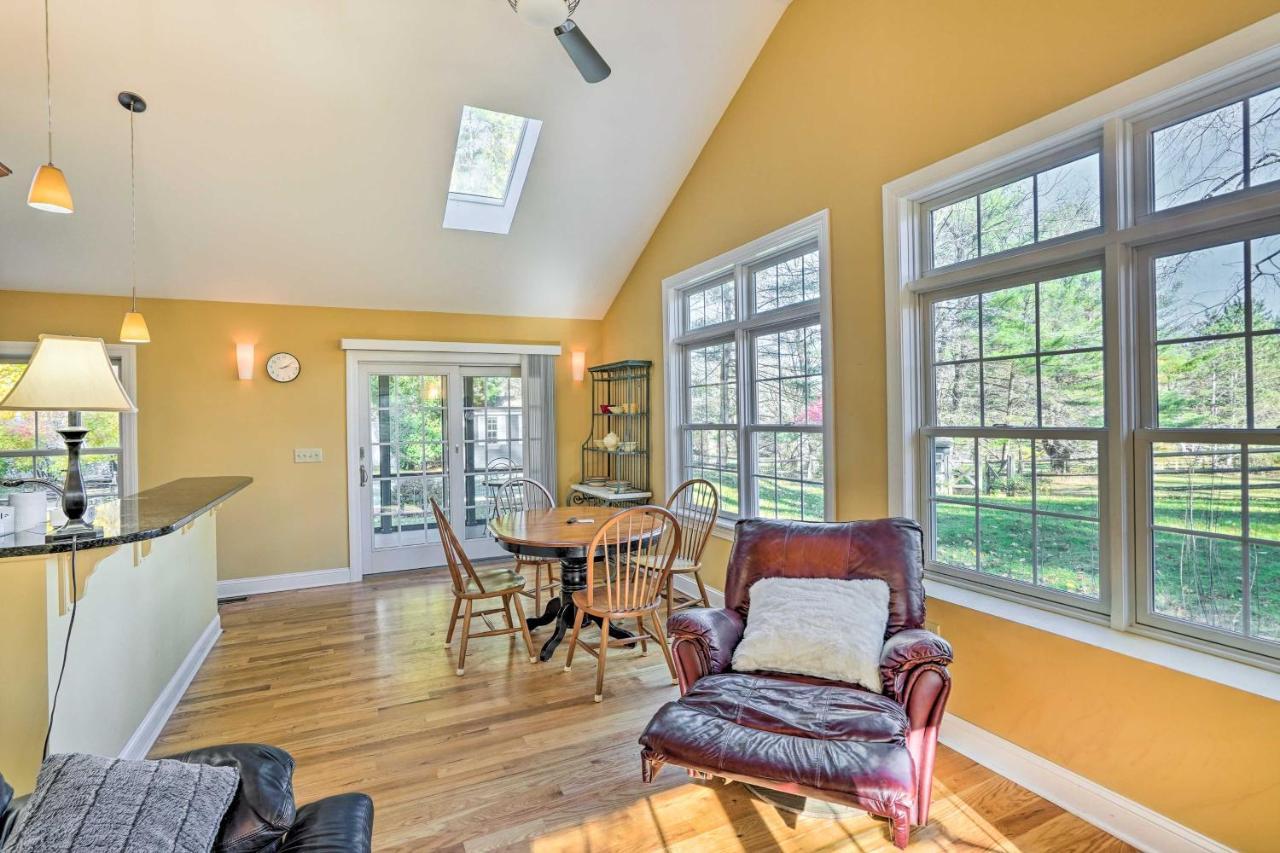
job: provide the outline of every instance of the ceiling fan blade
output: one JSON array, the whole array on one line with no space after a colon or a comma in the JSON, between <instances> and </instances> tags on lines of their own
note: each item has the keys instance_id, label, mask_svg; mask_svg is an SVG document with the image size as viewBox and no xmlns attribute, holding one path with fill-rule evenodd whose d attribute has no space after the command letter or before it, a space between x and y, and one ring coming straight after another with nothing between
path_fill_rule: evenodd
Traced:
<instances>
[{"instance_id":1,"label":"ceiling fan blade","mask_svg":"<svg viewBox=\"0 0 1280 853\"><path fill-rule=\"evenodd\" d=\"M556 36L583 77L589 83L597 83L610 76L611 69L580 28L570 19L554 29Z\"/></svg>"},{"instance_id":2,"label":"ceiling fan blade","mask_svg":"<svg viewBox=\"0 0 1280 853\"><path fill-rule=\"evenodd\" d=\"M2 163L0 163L0 177L4 177L11 174L11 170L6 166Z\"/></svg>"}]
</instances>

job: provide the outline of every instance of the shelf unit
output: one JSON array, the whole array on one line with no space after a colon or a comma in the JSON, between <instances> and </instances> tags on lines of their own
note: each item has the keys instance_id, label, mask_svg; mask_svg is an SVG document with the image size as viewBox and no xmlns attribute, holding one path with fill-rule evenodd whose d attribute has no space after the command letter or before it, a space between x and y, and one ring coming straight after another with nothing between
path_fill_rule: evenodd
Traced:
<instances>
[{"instance_id":1,"label":"shelf unit","mask_svg":"<svg viewBox=\"0 0 1280 853\"><path fill-rule=\"evenodd\" d=\"M615 505L634 505L650 502L650 381L653 362L645 360L626 360L590 367L588 371L591 384L591 429L582 446L581 481L571 486L570 502L576 504L592 503ZM588 479L599 477L613 480L626 480L630 486L620 491L610 487L584 485ZM596 446L610 433L616 434L619 444L635 442L635 450L626 451ZM614 413L601 412L601 406L625 406L629 411Z\"/></svg>"}]
</instances>

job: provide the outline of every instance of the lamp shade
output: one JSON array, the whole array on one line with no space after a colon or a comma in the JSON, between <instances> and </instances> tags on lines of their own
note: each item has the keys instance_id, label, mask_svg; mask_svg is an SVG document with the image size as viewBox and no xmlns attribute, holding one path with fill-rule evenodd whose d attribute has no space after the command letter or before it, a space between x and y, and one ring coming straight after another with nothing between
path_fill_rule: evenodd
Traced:
<instances>
[{"instance_id":1,"label":"lamp shade","mask_svg":"<svg viewBox=\"0 0 1280 853\"><path fill-rule=\"evenodd\" d=\"M571 368L573 381L578 382L584 380L585 370L585 351L579 350L575 350L571 352Z\"/></svg>"},{"instance_id":2,"label":"lamp shade","mask_svg":"<svg viewBox=\"0 0 1280 853\"><path fill-rule=\"evenodd\" d=\"M569 9L566 0L519 0L516 11L520 18L531 25L551 29L563 23L569 16Z\"/></svg>"},{"instance_id":3,"label":"lamp shade","mask_svg":"<svg viewBox=\"0 0 1280 853\"><path fill-rule=\"evenodd\" d=\"M0 409L50 411L102 411L135 412L136 408L117 377L102 339L47 335L41 335L25 371L4 399L0 401Z\"/></svg>"},{"instance_id":4,"label":"lamp shade","mask_svg":"<svg viewBox=\"0 0 1280 853\"><path fill-rule=\"evenodd\" d=\"M130 311L125 315L120 332L120 342L125 343L133 343L137 344L150 342L149 330L142 314L135 311Z\"/></svg>"},{"instance_id":5,"label":"lamp shade","mask_svg":"<svg viewBox=\"0 0 1280 853\"><path fill-rule=\"evenodd\" d=\"M28 200L29 206L47 212L66 214L74 213L72 197L63 172L49 163L39 167L34 177L29 191Z\"/></svg>"}]
</instances>

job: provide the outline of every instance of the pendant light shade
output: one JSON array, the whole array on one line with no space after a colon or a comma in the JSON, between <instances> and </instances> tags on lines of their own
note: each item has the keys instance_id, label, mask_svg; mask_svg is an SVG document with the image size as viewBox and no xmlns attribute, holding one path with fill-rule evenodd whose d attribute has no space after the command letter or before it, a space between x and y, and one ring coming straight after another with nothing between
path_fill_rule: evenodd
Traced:
<instances>
[{"instance_id":1,"label":"pendant light shade","mask_svg":"<svg viewBox=\"0 0 1280 853\"><path fill-rule=\"evenodd\" d=\"M142 314L136 311L128 311L125 316L120 331L120 342L125 343L141 344L151 342L149 331L145 319Z\"/></svg>"},{"instance_id":2,"label":"pendant light shade","mask_svg":"<svg viewBox=\"0 0 1280 853\"><path fill-rule=\"evenodd\" d=\"M29 206L47 212L65 214L73 213L74 209L72 197L63 172L50 163L39 167L33 178L28 197Z\"/></svg>"},{"instance_id":3,"label":"pendant light shade","mask_svg":"<svg viewBox=\"0 0 1280 853\"><path fill-rule=\"evenodd\" d=\"M63 172L53 165L51 71L49 40L49 17L48 0L45 0L44 9L45 18L46 90L48 163L39 167L33 178L28 197L28 204L35 209L52 213L69 214L75 212L71 194Z\"/></svg>"},{"instance_id":4,"label":"pendant light shade","mask_svg":"<svg viewBox=\"0 0 1280 853\"><path fill-rule=\"evenodd\" d=\"M131 307L123 319L119 338L122 343L145 344L151 341L148 327L142 314L138 312L136 290L136 179L134 133L134 115L145 111L147 107L146 102L137 94L125 91L119 93L117 100L119 104L129 112L130 144L130 191L131 225L130 257L131 267Z\"/></svg>"}]
</instances>

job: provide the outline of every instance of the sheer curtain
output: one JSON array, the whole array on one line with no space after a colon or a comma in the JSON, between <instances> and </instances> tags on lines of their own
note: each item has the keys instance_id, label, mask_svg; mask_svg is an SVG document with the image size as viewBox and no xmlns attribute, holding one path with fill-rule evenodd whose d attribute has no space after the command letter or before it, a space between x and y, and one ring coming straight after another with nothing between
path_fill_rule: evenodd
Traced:
<instances>
[{"instance_id":1,"label":"sheer curtain","mask_svg":"<svg viewBox=\"0 0 1280 853\"><path fill-rule=\"evenodd\" d=\"M524 409L524 465L526 476L544 485L559 502L556 451L555 394L555 375L556 357L548 355L523 355L521 364L523 381Z\"/></svg>"}]
</instances>

